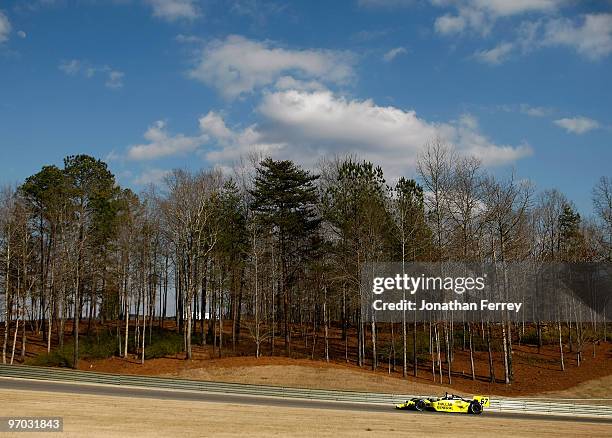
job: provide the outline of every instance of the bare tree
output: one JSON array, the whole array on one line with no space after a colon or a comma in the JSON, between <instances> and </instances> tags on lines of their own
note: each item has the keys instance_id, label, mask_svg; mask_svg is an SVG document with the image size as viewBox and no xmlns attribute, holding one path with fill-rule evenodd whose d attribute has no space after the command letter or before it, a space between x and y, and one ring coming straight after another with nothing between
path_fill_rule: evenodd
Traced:
<instances>
[{"instance_id":1,"label":"bare tree","mask_svg":"<svg viewBox=\"0 0 612 438\"><path fill-rule=\"evenodd\" d=\"M169 239L175 247L176 251L185 270L185 288L186 294L184 300L186 307L185 314L187 321L185 332L186 357L192 359L191 343L193 315L192 307L195 294L200 284L203 273L202 264L216 245L219 223L216 221L219 191L222 183L222 175L217 171L200 172L195 174L180 170L175 170L166 179L168 198L161 202L162 213L167 229Z\"/></svg>"},{"instance_id":2,"label":"bare tree","mask_svg":"<svg viewBox=\"0 0 612 438\"><path fill-rule=\"evenodd\" d=\"M419 157L417 163L417 169L426 193L425 200L426 212L430 220L430 226L433 230L435 254L433 256L434 260L443 261L448 257L447 250L449 242L448 194L452 172L452 164L456 158L454 151L451 145L444 143L441 138L436 138L426 144L422 153ZM450 384L452 377L452 361L450 344L453 336L448 336L447 322L445 318L443 322L446 349L447 375ZM434 329L436 348L440 373L440 379L442 379L442 368L440 356L440 336L436 321Z\"/></svg>"},{"instance_id":3,"label":"bare tree","mask_svg":"<svg viewBox=\"0 0 612 438\"><path fill-rule=\"evenodd\" d=\"M438 260L444 260L446 256L445 251L448 241L447 229L448 221L446 203L450 180L451 175L452 163L455 158L453 150L451 146L443 142L441 138L437 138L426 144L422 153L419 157L417 163L417 170L423 184L424 189L426 193L425 200L426 210L428 214L432 219L432 226L437 254Z\"/></svg>"},{"instance_id":4,"label":"bare tree","mask_svg":"<svg viewBox=\"0 0 612 438\"><path fill-rule=\"evenodd\" d=\"M484 200L490 221L492 250L492 259L495 264L500 266L502 273L504 295L507 296L508 284L508 269L507 262L517 254L517 238L520 234L521 227L525 226L532 193L531 186L526 182L516 182L513 173L508 179L499 181L490 177L485 181L486 186ZM504 357L505 383L509 384L513 379L512 350L512 336L510 319L506 317L502 324L502 337Z\"/></svg>"},{"instance_id":5,"label":"bare tree","mask_svg":"<svg viewBox=\"0 0 612 438\"><path fill-rule=\"evenodd\" d=\"M603 234L604 239L603 240L604 246L607 251L607 259L608 261L612 260L612 180L608 177L602 176L593 190L593 201L595 212L602 224L602 228L605 230Z\"/></svg>"},{"instance_id":6,"label":"bare tree","mask_svg":"<svg viewBox=\"0 0 612 438\"><path fill-rule=\"evenodd\" d=\"M484 207L484 186L485 178L481 171L481 161L474 157L462 157L454 161L452 166L451 179L446 195L448 213L453 229L453 238L459 251L456 258L465 262L479 260L483 254L479 249L479 237L487 219L487 213ZM475 373L472 337L472 324L468 322L470 365L472 380L476 379ZM451 311L451 334L453 330L453 315ZM452 337L451 335L451 358L452 356Z\"/></svg>"},{"instance_id":7,"label":"bare tree","mask_svg":"<svg viewBox=\"0 0 612 438\"><path fill-rule=\"evenodd\" d=\"M2 356L3 364L6 364L7 347L10 328L10 323L12 315L11 309L12 301L10 283L11 257L12 243L14 228L12 221L15 204L15 193L13 189L7 186L2 189L0 201L0 240L2 252L4 259L4 280L3 284L4 288L4 334Z\"/></svg>"}]
</instances>

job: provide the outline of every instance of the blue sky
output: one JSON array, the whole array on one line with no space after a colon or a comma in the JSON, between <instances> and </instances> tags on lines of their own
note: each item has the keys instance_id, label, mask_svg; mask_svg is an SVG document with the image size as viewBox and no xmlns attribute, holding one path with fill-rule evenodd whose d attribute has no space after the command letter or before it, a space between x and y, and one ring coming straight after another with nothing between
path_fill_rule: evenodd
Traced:
<instances>
[{"instance_id":1,"label":"blue sky","mask_svg":"<svg viewBox=\"0 0 612 438\"><path fill-rule=\"evenodd\" d=\"M139 190L147 183L159 181L170 168L229 167L254 150L314 167L321 156L351 152L383 165L389 180L400 175L415 176L415 158L425 142L439 135L463 153L477 155L491 172L502 175L514 169L519 177L531 179L539 190L558 187L587 215L591 209L591 189L601 175L612 176L612 1L533 0L375 0L280 2L264 0L0 0L0 147L2 162L1 183L16 183L50 163L60 164L66 154L87 153L106 160L121 184Z\"/></svg>"}]
</instances>

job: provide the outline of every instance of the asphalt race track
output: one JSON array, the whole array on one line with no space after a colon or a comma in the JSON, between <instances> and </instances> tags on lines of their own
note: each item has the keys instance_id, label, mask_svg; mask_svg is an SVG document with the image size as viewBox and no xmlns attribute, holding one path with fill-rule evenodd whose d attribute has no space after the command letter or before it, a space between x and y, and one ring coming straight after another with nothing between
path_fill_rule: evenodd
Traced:
<instances>
[{"instance_id":1,"label":"asphalt race track","mask_svg":"<svg viewBox=\"0 0 612 438\"><path fill-rule=\"evenodd\" d=\"M394 412L400 415L466 415L427 412L423 413L395 410L393 406L386 406L374 404L334 401L295 399L234 394L227 394L200 392L193 392L182 390L164 390L144 388L122 387L113 385L70 383L9 378L0 378L0 389L13 390L39 391L46 392L83 394L104 396L145 398L165 400L198 401L250 405L341 410L368 412ZM595 418L513 413L485 412L482 416L499 418L519 418L536 420L559 421L612 424L612 418ZM475 421L481 416L473 416Z\"/></svg>"}]
</instances>

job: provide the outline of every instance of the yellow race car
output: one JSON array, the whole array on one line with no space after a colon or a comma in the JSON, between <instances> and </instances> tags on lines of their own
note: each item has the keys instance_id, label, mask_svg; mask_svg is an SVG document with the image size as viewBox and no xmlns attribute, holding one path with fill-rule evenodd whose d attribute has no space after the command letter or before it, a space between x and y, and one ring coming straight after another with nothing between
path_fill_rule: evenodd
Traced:
<instances>
[{"instance_id":1,"label":"yellow race car","mask_svg":"<svg viewBox=\"0 0 612 438\"><path fill-rule=\"evenodd\" d=\"M486 396L477 395L471 399L466 399L460 396L446 393L444 397L417 398L413 398L402 403L395 405L396 409L406 410L425 411L447 412L456 413L465 413L477 415L482 413L484 408L490 406L490 398Z\"/></svg>"}]
</instances>

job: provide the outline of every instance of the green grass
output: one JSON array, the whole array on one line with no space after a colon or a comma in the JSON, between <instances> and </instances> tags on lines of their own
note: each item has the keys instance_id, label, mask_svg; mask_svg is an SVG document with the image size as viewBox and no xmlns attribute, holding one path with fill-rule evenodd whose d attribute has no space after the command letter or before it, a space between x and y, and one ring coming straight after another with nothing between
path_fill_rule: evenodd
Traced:
<instances>
[{"instance_id":1,"label":"green grass","mask_svg":"<svg viewBox=\"0 0 612 438\"><path fill-rule=\"evenodd\" d=\"M417 331L417 360L421 361L425 358L429 358L429 341L428 334L421 331ZM407 359L410 364L413 360L413 332L407 332ZM394 344L396 357L400 357L403 351L402 336L401 332L395 334ZM388 356L392 348L391 340L387 340L382 342L378 352L386 357ZM365 350L367 356L371 356L372 352L371 345L367 344Z\"/></svg>"},{"instance_id":2,"label":"green grass","mask_svg":"<svg viewBox=\"0 0 612 438\"><path fill-rule=\"evenodd\" d=\"M145 344L145 359L161 358L170 355L175 355L183 350L183 335L173 332L162 331L158 329L154 329L151 338L151 343L148 345ZM148 341L148 337L145 341Z\"/></svg>"},{"instance_id":3,"label":"green grass","mask_svg":"<svg viewBox=\"0 0 612 438\"><path fill-rule=\"evenodd\" d=\"M79 359L101 359L111 357L118 353L118 343L115 336L106 332L79 337ZM62 349L55 349L48 353L44 353L26 361L27 364L42 366L71 367L73 363L74 347L73 342L65 343Z\"/></svg>"},{"instance_id":4,"label":"green grass","mask_svg":"<svg viewBox=\"0 0 612 438\"><path fill-rule=\"evenodd\" d=\"M68 355L64 348L63 350L53 350L49 353L43 353L36 356L32 358L26 359L26 364L30 365L50 367L72 367L73 359L72 352Z\"/></svg>"},{"instance_id":5,"label":"green grass","mask_svg":"<svg viewBox=\"0 0 612 438\"><path fill-rule=\"evenodd\" d=\"M103 359L119 355L118 341L116 335L109 332L100 333L79 337L79 358L87 360ZM183 350L183 336L174 332L154 328L151 334L150 345L148 330L145 341L145 359L160 358L177 354ZM26 360L26 364L39 366L60 367L73 367L74 342L68 341L61 349L57 348L48 353L43 353ZM129 344L129 352L135 355L132 333Z\"/></svg>"}]
</instances>

